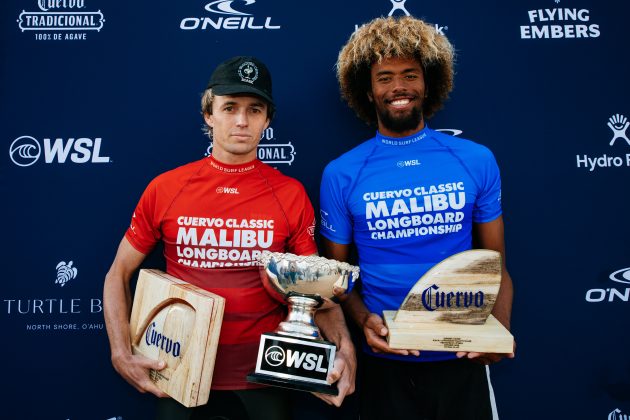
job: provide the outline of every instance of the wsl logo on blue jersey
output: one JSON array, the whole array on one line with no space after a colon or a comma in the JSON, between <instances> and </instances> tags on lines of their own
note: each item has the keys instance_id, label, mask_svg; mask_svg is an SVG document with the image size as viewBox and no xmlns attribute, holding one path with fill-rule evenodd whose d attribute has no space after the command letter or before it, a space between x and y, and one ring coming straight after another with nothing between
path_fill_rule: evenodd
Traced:
<instances>
[{"instance_id":1,"label":"wsl logo on blue jersey","mask_svg":"<svg viewBox=\"0 0 630 420\"><path fill-rule=\"evenodd\" d=\"M208 3L204 6L205 11L210 12L212 16L194 17L188 17L181 20L180 25L180 29L185 30L276 30L282 27L275 24L270 16L255 16L251 6L255 4L257 0L216 0Z\"/></svg>"}]
</instances>

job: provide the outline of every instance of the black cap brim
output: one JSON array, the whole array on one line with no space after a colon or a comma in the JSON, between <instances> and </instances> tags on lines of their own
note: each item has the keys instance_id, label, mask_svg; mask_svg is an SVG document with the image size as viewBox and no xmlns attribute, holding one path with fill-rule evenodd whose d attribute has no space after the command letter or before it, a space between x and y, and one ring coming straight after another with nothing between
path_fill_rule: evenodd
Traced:
<instances>
[{"instance_id":1,"label":"black cap brim","mask_svg":"<svg viewBox=\"0 0 630 420\"><path fill-rule=\"evenodd\" d=\"M262 91L252 86L252 87L241 84L237 85L221 85L211 86L213 94L220 96L242 94L253 94L262 98L266 100L270 105L275 106L272 99L266 94Z\"/></svg>"}]
</instances>

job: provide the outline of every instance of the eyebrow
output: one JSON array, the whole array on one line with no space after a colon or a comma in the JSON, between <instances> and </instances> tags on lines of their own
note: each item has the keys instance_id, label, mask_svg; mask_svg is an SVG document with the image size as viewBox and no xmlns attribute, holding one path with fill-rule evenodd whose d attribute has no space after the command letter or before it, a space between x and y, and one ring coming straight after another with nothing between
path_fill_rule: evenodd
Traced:
<instances>
[{"instance_id":1,"label":"eyebrow","mask_svg":"<svg viewBox=\"0 0 630 420\"><path fill-rule=\"evenodd\" d=\"M411 67L413 68L408 68L401 71L400 73L420 72L422 70L419 68L415 68ZM392 74L395 72L392 70L381 70L376 73L376 75Z\"/></svg>"},{"instance_id":2,"label":"eyebrow","mask_svg":"<svg viewBox=\"0 0 630 420\"><path fill-rule=\"evenodd\" d=\"M247 106L260 107L264 107L265 105L265 103L261 101L257 101L250 104L247 104ZM227 101L222 104L222 106L229 106L238 105L240 104L236 101Z\"/></svg>"}]
</instances>

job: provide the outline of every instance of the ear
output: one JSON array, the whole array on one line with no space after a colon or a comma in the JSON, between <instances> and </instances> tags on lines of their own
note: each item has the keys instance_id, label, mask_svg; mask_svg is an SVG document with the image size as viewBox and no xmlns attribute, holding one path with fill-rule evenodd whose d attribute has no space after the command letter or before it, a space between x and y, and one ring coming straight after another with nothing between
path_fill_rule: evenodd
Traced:
<instances>
[{"instance_id":1,"label":"ear","mask_svg":"<svg viewBox=\"0 0 630 420\"><path fill-rule=\"evenodd\" d=\"M208 126L213 127L213 116L212 114L204 113L204 120Z\"/></svg>"},{"instance_id":2,"label":"ear","mask_svg":"<svg viewBox=\"0 0 630 420\"><path fill-rule=\"evenodd\" d=\"M368 91L367 93L368 99L370 103L373 103L373 95L371 91Z\"/></svg>"}]
</instances>

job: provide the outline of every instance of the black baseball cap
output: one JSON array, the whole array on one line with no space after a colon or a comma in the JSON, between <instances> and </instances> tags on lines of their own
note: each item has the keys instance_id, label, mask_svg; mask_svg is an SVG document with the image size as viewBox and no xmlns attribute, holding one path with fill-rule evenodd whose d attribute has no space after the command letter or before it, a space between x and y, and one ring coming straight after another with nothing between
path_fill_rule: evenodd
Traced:
<instances>
[{"instance_id":1,"label":"black baseball cap","mask_svg":"<svg viewBox=\"0 0 630 420\"><path fill-rule=\"evenodd\" d=\"M213 93L220 96L244 93L250 93L262 97L273 106L272 91L272 82L270 73L266 66L257 58L250 56L236 56L225 61L218 65L212 75L209 83L207 87L212 89Z\"/></svg>"}]
</instances>

